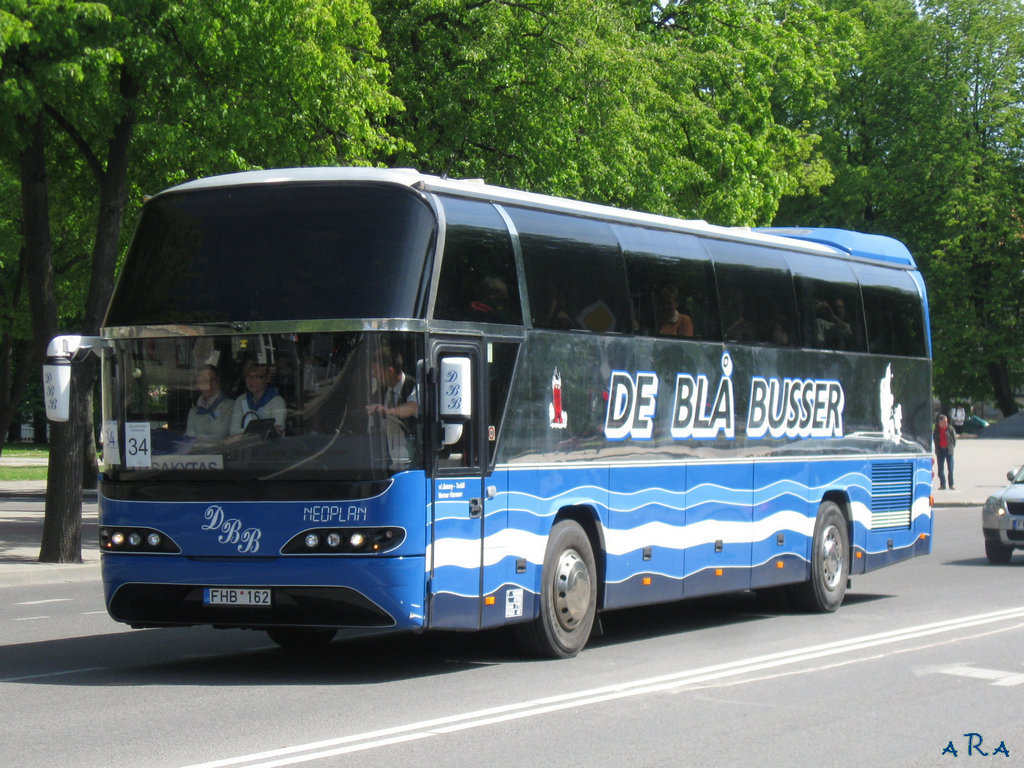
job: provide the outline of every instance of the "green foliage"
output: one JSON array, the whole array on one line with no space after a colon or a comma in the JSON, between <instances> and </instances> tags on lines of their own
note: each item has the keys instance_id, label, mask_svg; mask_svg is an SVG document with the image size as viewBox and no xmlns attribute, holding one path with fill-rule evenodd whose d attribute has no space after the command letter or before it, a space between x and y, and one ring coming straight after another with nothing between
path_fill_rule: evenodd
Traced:
<instances>
[{"instance_id":1,"label":"green foliage","mask_svg":"<svg viewBox=\"0 0 1024 768\"><path fill-rule=\"evenodd\" d=\"M835 0L830 4L849 13L860 24L859 43L841 79L840 96L816 117L815 128L823 137L822 148L835 170L835 181L819 192L783 201L778 218L781 223L825 224L890 234L905 241L918 258L930 290L936 391L944 401L997 399L1007 415L1017 410L1010 394L1020 386L1024 370L1021 335L1024 286L1021 202L1024 191L1024 77L1024 7L1013 0L955 0L939 3L917 3L912 0Z\"/></svg>"},{"instance_id":2,"label":"green foliage","mask_svg":"<svg viewBox=\"0 0 1024 768\"><path fill-rule=\"evenodd\" d=\"M815 154L816 138L801 125L788 127L776 115L819 102L833 86L838 45L830 36L835 20L811 2L669 3L654 17L650 4L604 0L533 0L528 2L417 0L404 4L374 3L395 72L394 88L407 107L393 128L413 145L395 157L397 162L452 176L482 176L495 183L729 224L750 224L770 219L782 194L828 180L828 169Z\"/></svg>"}]
</instances>

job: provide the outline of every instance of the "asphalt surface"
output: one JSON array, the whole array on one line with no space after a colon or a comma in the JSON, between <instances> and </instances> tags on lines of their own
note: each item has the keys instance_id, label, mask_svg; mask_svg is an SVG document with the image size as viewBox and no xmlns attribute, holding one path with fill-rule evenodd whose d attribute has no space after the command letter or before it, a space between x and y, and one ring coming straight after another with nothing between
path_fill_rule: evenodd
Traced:
<instances>
[{"instance_id":1,"label":"asphalt surface","mask_svg":"<svg viewBox=\"0 0 1024 768\"><path fill-rule=\"evenodd\" d=\"M95 492L86 491L83 496L82 562L66 564L41 563L38 559L42 536L46 481L19 481L15 482L0 482L0 587L21 584L39 584L99 580L98 516ZM1024 438L975 438L963 435L957 445L954 462L955 490L934 490L935 507L962 508L964 514L977 514L980 541L980 509L989 495L1007 484L1006 473L1010 468L1024 464ZM0 465L23 465L39 462L0 456Z\"/></svg>"}]
</instances>

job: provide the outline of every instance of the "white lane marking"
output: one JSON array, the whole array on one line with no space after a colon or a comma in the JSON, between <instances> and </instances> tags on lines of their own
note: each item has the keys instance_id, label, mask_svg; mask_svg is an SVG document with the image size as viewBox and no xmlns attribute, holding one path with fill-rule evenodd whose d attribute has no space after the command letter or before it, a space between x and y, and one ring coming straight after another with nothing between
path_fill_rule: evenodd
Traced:
<instances>
[{"instance_id":1,"label":"white lane marking","mask_svg":"<svg viewBox=\"0 0 1024 768\"><path fill-rule=\"evenodd\" d=\"M942 674L967 677L991 681L994 686L1012 686L1024 684L1024 674L976 667L965 665L952 665L934 670Z\"/></svg>"},{"instance_id":2,"label":"white lane marking","mask_svg":"<svg viewBox=\"0 0 1024 768\"><path fill-rule=\"evenodd\" d=\"M81 668L43 673L0 679L0 683L6 683L51 677L83 673L88 672L97 671L105 669L104 667L89 667L85 668Z\"/></svg>"},{"instance_id":3,"label":"white lane marking","mask_svg":"<svg viewBox=\"0 0 1024 768\"><path fill-rule=\"evenodd\" d=\"M23 606L41 605L44 604L62 602L72 602L73 598L53 598L49 599L46 599L13 603L12 605Z\"/></svg>"},{"instance_id":4,"label":"white lane marking","mask_svg":"<svg viewBox=\"0 0 1024 768\"><path fill-rule=\"evenodd\" d=\"M30 616L26 617L15 617L10 620L12 621L28 621L47 620L51 618L50 616Z\"/></svg>"},{"instance_id":5,"label":"white lane marking","mask_svg":"<svg viewBox=\"0 0 1024 768\"><path fill-rule=\"evenodd\" d=\"M1024 618L1024 606L989 613L952 619L871 635L786 651L611 685L448 716L404 725L241 756L190 765L185 768L222 768L247 764L252 768L275 768L403 743L583 706L659 692L826 657L998 622Z\"/></svg>"}]
</instances>

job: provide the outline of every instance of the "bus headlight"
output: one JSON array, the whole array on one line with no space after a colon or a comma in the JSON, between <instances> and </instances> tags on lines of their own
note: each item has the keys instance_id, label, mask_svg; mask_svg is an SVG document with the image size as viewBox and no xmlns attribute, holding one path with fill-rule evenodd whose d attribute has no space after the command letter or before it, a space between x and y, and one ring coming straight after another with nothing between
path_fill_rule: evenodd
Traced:
<instances>
[{"instance_id":1,"label":"bus headlight","mask_svg":"<svg viewBox=\"0 0 1024 768\"><path fill-rule=\"evenodd\" d=\"M180 547L171 539L161 532L146 528L132 528L105 526L99 529L100 550L107 553L127 552L137 554L177 554L181 552Z\"/></svg>"},{"instance_id":2,"label":"bus headlight","mask_svg":"<svg viewBox=\"0 0 1024 768\"><path fill-rule=\"evenodd\" d=\"M304 531L291 538L281 550L281 555L335 555L380 554L397 549L404 541L406 533L403 528L393 527L365 528L358 529L340 528L321 528Z\"/></svg>"}]
</instances>

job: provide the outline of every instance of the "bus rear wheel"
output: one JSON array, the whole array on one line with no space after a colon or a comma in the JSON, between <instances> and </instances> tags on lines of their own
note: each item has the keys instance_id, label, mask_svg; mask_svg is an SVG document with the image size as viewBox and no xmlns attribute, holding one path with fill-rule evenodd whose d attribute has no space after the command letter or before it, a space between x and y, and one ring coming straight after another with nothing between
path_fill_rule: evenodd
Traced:
<instances>
[{"instance_id":1,"label":"bus rear wheel","mask_svg":"<svg viewBox=\"0 0 1024 768\"><path fill-rule=\"evenodd\" d=\"M850 545L846 519L838 505L830 501L825 501L819 507L814 530L811 558L811 577L809 581L791 586L790 597L797 607L812 612L834 612L844 600L849 571Z\"/></svg>"},{"instance_id":2,"label":"bus rear wheel","mask_svg":"<svg viewBox=\"0 0 1024 768\"><path fill-rule=\"evenodd\" d=\"M597 590L595 558L589 539L579 524L571 520L563 520L553 527L548 541L543 569L540 599L540 616L531 623L520 626L520 639L527 648L542 656L552 658L569 658L574 656L586 645L595 621Z\"/></svg>"}]
</instances>

